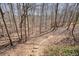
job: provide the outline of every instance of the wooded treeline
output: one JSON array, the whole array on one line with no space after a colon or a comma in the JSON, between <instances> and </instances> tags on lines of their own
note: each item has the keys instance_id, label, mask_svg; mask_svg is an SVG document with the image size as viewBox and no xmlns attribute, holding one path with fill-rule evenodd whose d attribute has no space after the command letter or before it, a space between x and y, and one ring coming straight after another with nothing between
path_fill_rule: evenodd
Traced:
<instances>
[{"instance_id":1,"label":"wooded treeline","mask_svg":"<svg viewBox=\"0 0 79 59\"><path fill-rule=\"evenodd\" d=\"M34 37L37 37L49 31L53 31L58 29L60 27L65 27L67 31L68 30L69 30L70 27L71 29L71 33L73 37L74 41L77 41L75 40L74 31L76 24L78 24L79 20L78 22L79 16L79 4L77 3L70 4L68 3L63 3L65 4L59 3L42 3L38 4L34 3L21 3L13 4L9 3L5 4L7 3L3 3L1 4L0 5L0 31L1 35L0 33L0 38L4 38L9 40L11 45L12 46L13 46L12 39L13 39L11 35L12 34L16 35L18 42L27 42L25 41L29 40ZM72 25L72 29L71 27Z\"/></svg>"}]
</instances>

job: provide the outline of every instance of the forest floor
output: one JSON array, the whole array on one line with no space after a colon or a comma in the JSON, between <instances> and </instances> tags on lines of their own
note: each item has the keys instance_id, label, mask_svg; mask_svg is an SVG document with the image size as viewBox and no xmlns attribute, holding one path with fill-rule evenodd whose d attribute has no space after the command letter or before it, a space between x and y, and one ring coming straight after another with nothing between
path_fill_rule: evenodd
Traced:
<instances>
[{"instance_id":1,"label":"forest floor","mask_svg":"<svg viewBox=\"0 0 79 59\"><path fill-rule=\"evenodd\" d=\"M44 55L43 52L43 50L47 47L45 46L52 45L56 45L69 44L67 45L72 44L73 44L73 40L69 39L65 39L65 38L69 38L70 37L69 34L70 36L70 31L65 31L66 28L62 27L59 28L55 31L49 33L39 37L35 38L32 39L27 41L26 43L18 44L14 47L12 48L8 48L0 51L0 55L7 56L35 56ZM76 25L75 33L77 37L77 34L79 34L79 30L78 32L79 28L79 24L77 27ZM78 42L79 44L79 40L78 38ZM76 31L77 31L77 32L76 33ZM71 36L71 38L72 38L72 37ZM63 40L64 40L64 41L63 42ZM61 44L61 42L62 42L62 43Z\"/></svg>"}]
</instances>

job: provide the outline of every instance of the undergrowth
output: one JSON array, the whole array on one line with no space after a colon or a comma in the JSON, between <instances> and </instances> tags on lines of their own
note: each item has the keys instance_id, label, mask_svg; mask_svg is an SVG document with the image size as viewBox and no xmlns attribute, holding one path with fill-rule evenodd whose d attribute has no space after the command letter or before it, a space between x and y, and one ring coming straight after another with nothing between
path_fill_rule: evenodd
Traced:
<instances>
[{"instance_id":1,"label":"undergrowth","mask_svg":"<svg viewBox=\"0 0 79 59\"><path fill-rule=\"evenodd\" d=\"M49 56L79 56L79 46L48 46L48 47L44 49L44 55Z\"/></svg>"}]
</instances>

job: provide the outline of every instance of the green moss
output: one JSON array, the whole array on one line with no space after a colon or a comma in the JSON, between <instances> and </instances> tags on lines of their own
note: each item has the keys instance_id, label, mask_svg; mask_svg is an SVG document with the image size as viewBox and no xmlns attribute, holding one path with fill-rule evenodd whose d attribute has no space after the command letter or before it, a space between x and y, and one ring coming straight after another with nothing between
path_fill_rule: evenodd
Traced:
<instances>
[{"instance_id":1,"label":"green moss","mask_svg":"<svg viewBox=\"0 0 79 59\"><path fill-rule=\"evenodd\" d=\"M79 54L79 47L77 46L73 47L75 46L63 46L65 47L61 46L51 46L49 47L47 48L49 49L45 49L44 52L45 55L54 56L60 56L58 55L67 56L78 56Z\"/></svg>"}]
</instances>

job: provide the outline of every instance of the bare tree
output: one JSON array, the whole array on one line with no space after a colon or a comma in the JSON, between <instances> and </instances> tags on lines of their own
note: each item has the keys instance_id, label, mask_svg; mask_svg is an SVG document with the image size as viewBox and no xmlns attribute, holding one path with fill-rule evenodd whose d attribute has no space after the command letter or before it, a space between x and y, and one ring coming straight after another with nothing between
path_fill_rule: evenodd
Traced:
<instances>
[{"instance_id":1,"label":"bare tree","mask_svg":"<svg viewBox=\"0 0 79 59\"><path fill-rule=\"evenodd\" d=\"M6 31L10 42L11 46L13 46L13 44L10 36L8 30L6 23L4 19L4 15L2 10L0 6L0 11L2 18Z\"/></svg>"},{"instance_id":2,"label":"bare tree","mask_svg":"<svg viewBox=\"0 0 79 59\"><path fill-rule=\"evenodd\" d=\"M72 35L74 39L74 41L76 41L75 37L73 32L74 32L75 27L79 18L79 3L77 3L76 8L76 17L73 24L72 31Z\"/></svg>"},{"instance_id":3,"label":"bare tree","mask_svg":"<svg viewBox=\"0 0 79 59\"><path fill-rule=\"evenodd\" d=\"M57 27L57 18L58 6L60 4L57 3L55 7L55 18L54 29L53 29L54 31Z\"/></svg>"},{"instance_id":4,"label":"bare tree","mask_svg":"<svg viewBox=\"0 0 79 59\"><path fill-rule=\"evenodd\" d=\"M41 35L42 26L43 16L44 4L44 3L40 6L43 6L41 8L41 12L40 17L41 15L40 20L40 29L39 30L41 31L39 31Z\"/></svg>"},{"instance_id":5,"label":"bare tree","mask_svg":"<svg viewBox=\"0 0 79 59\"><path fill-rule=\"evenodd\" d=\"M70 10L70 15L68 20L67 29L68 30L73 20L74 16L74 10ZM75 4L73 5L68 9L71 9L71 7L76 7L75 6ZM75 9L76 8L74 8L74 9Z\"/></svg>"},{"instance_id":6,"label":"bare tree","mask_svg":"<svg viewBox=\"0 0 79 59\"><path fill-rule=\"evenodd\" d=\"M20 38L17 25L15 18L13 7L12 3L11 6L11 8L13 16L12 14L13 18L13 20L15 25L16 31L19 39L20 41Z\"/></svg>"},{"instance_id":7,"label":"bare tree","mask_svg":"<svg viewBox=\"0 0 79 59\"><path fill-rule=\"evenodd\" d=\"M64 13L63 20L62 27L65 23L65 20L68 7L68 5L67 3L64 11L66 11Z\"/></svg>"},{"instance_id":8,"label":"bare tree","mask_svg":"<svg viewBox=\"0 0 79 59\"><path fill-rule=\"evenodd\" d=\"M47 9L48 5L49 4L45 4L45 29L47 29L47 15L48 7ZM52 25L52 24L51 23L51 25Z\"/></svg>"}]
</instances>

